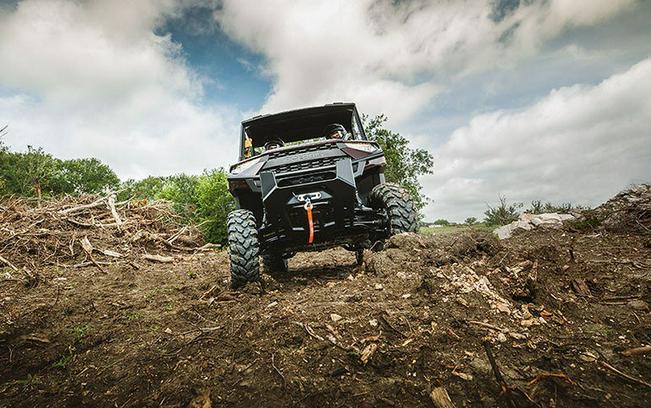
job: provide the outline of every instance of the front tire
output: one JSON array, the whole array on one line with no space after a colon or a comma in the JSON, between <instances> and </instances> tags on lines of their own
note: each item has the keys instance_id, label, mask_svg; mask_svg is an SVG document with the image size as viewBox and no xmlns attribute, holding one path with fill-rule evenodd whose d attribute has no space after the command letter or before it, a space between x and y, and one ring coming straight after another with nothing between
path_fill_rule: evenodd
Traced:
<instances>
[{"instance_id":1,"label":"front tire","mask_svg":"<svg viewBox=\"0 0 651 408\"><path fill-rule=\"evenodd\" d=\"M231 277L231 287L236 289L244 285L249 282L255 282L260 280L259 261L259 246L256 222L255 218L252 212L248 210L240 209L229 213L227 220L227 225L229 245Z\"/></svg>"},{"instance_id":2,"label":"front tire","mask_svg":"<svg viewBox=\"0 0 651 408\"><path fill-rule=\"evenodd\" d=\"M371 207L385 210L387 214L389 227L389 237L404 232L415 232L417 227L417 212L407 191L398 185L390 183L386 183L375 186L372 190L369 196Z\"/></svg>"}]
</instances>

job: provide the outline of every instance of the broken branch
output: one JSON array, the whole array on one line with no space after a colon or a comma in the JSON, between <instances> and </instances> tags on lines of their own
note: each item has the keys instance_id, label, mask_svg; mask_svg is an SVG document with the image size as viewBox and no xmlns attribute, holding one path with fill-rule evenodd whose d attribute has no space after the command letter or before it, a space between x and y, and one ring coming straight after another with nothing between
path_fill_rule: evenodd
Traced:
<instances>
[{"instance_id":1,"label":"broken branch","mask_svg":"<svg viewBox=\"0 0 651 408\"><path fill-rule=\"evenodd\" d=\"M449 395L444 387L434 387L431 392L430 397L432 401L437 408L455 408L455 406L450 399Z\"/></svg>"},{"instance_id":2,"label":"broken branch","mask_svg":"<svg viewBox=\"0 0 651 408\"><path fill-rule=\"evenodd\" d=\"M623 378L635 383L651 388L651 383L650 383L627 374L607 363L602 361L598 361L599 365L607 369Z\"/></svg>"},{"instance_id":3,"label":"broken branch","mask_svg":"<svg viewBox=\"0 0 651 408\"><path fill-rule=\"evenodd\" d=\"M18 270L18 268L11 263L11 262L4 258L5 257L0 256L0 261L8 266L12 269L17 272Z\"/></svg>"}]
</instances>

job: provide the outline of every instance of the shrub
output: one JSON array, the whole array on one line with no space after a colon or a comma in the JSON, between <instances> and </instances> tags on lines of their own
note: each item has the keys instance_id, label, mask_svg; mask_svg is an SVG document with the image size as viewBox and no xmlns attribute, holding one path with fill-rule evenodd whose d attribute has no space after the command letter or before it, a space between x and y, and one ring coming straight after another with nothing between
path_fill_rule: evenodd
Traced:
<instances>
[{"instance_id":1,"label":"shrub","mask_svg":"<svg viewBox=\"0 0 651 408\"><path fill-rule=\"evenodd\" d=\"M433 222L434 226L435 225L447 226L451 224L450 223L448 220L444 219L438 219Z\"/></svg>"},{"instance_id":2,"label":"shrub","mask_svg":"<svg viewBox=\"0 0 651 408\"><path fill-rule=\"evenodd\" d=\"M235 208L235 201L229 190L226 175L223 170L213 170L203 174L196 185L197 209L198 220L203 223L201 227L205 238L208 242L222 243L226 242L227 238L226 225L226 219L229 212Z\"/></svg>"},{"instance_id":3,"label":"shrub","mask_svg":"<svg viewBox=\"0 0 651 408\"><path fill-rule=\"evenodd\" d=\"M478 220L474 217L469 217L465 219L464 224L468 225L472 225L476 223L477 221Z\"/></svg>"},{"instance_id":4,"label":"shrub","mask_svg":"<svg viewBox=\"0 0 651 408\"><path fill-rule=\"evenodd\" d=\"M581 232L598 230L602 224L601 218L600 220L593 211L588 211L583 213L583 217L573 220L568 221L569 226L574 229Z\"/></svg>"},{"instance_id":5,"label":"shrub","mask_svg":"<svg viewBox=\"0 0 651 408\"><path fill-rule=\"evenodd\" d=\"M543 203L543 202L539 200L535 200L531 202L531 207L526 210L525 212L533 214L554 213L568 213L575 210L582 210L586 208L584 207L567 202L568 203L562 203L557 205L550 202Z\"/></svg>"},{"instance_id":6,"label":"shrub","mask_svg":"<svg viewBox=\"0 0 651 408\"><path fill-rule=\"evenodd\" d=\"M489 225L505 225L510 223L519 219L519 210L524 205L521 203L516 203L508 204L505 196L498 195L499 204L495 207L488 205L488 209L485 212L485 223Z\"/></svg>"},{"instance_id":7,"label":"shrub","mask_svg":"<svg viewBox=\"0 0 651 408\"><path fill-rule=\"evenodd\" d=\"M197 187L200 181L201 176L181 174L177 174L166 178L159 191L155 192L153 199L160 199L167 200L172 202L175 210L184 218L187 223L195 220L198 207Z\"/></svg>"},{"instance_id":8,"label":"shrub","mask_svg":"<svg viewBox=\"0 0 651 408\"><path fill-rule=\"evenodd\" d=\"M228 214L235 206L235 201L229 191L226 174L222 169L206 171L201 175L193 175L179 174L167 177L149 177L140 181L129 180L123 184L119 199L143 199L154 200L161 199L170 201L177 212L188 222L199 224L206 240L215 243L225 243L227 239L226 230L226 218Z\"/></svg>"},{"instance_id":9,"label":"shrub","mask_svg":"<svg viewBox=\"0 0 651 408\"><path fill-rule=\"evenodd\" d=\"M120 191L118 195L119 200L123 200L132 199L141 200L143 199L152 200L156 199L156 196L162 189L167 180L167 177L158 177L150 176L144 179L138 180L130 179L122 183L120 187Z\"/></svg>"}]
</instances>

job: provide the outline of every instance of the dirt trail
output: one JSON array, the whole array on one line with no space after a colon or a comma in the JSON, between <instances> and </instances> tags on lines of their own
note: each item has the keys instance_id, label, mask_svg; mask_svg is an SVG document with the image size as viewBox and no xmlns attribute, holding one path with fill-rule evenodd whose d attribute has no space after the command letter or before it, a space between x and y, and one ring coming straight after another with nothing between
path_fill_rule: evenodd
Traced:
<instances>
[{"instance_id":1,"label":"dirt trail","mask_svg":"<svg viewBox=\"0 0 651 408\"><path fill-rule=\"evenodd\" d=\"M250 285L239 293L228 290L228 265L226 251L175 254L175 263L164 264L139 261L139 270L125 261L102 266L103 272L93 265L71 268L44 265L38 271L39 283L31 288L17 280L0 280L0 406L185 406L210 400L214 406L433 406L430 391L443 386L456 406L592 406L641 407L651 399L651 353L627 355L626 350L651 344L650 310L651 247L648 235L589 231L535 230L499 243L489 234L405 235L394 237L381 252L366 252L364 266L356 267L353 254L341 249L295 256L290 262L291 274L274 278L265 275L264 286ZM488 344L504 382L497 383L484 345Z\"/></svg>"}]
</instances>

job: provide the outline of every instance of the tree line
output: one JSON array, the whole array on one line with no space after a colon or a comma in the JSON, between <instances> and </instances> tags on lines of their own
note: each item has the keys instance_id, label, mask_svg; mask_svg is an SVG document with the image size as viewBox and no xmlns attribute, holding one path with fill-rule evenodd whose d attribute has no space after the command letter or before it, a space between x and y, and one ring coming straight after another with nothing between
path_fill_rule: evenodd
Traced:
<instances>
[{"instance_id":1,"label":"tree line","mask_svg":"<svg viewBox=\"0 0 651 408\"><path fill-rule=\"evenodd\" d=\"M226 216L235 206L235 202L229 191L226 172L222 169L205 170L201 175L190 175L182 173L170 176L150 176L143 179L122 181L110 167L96 158L87 158L67 160L58 159L42 149L29 146L25 152L11 151L2 139L3 133L7 131L7 126L0 129L0 197L14 196L31 197L40 200L67 195L98 194L109 191L118 191L118 200L168 200L185 221L199 225L207 242L222 243L226 241ZM387 160L386 181L400 184L411 193L418 209L422 209L427 201L417 177L433 172L433 157L427 150L410 148L408 139L384 127L387 119L383 114L372 118L365 117L364 124L366 133L370 140L377 141L383 149Z\"/></svg>"}]
</instances>

